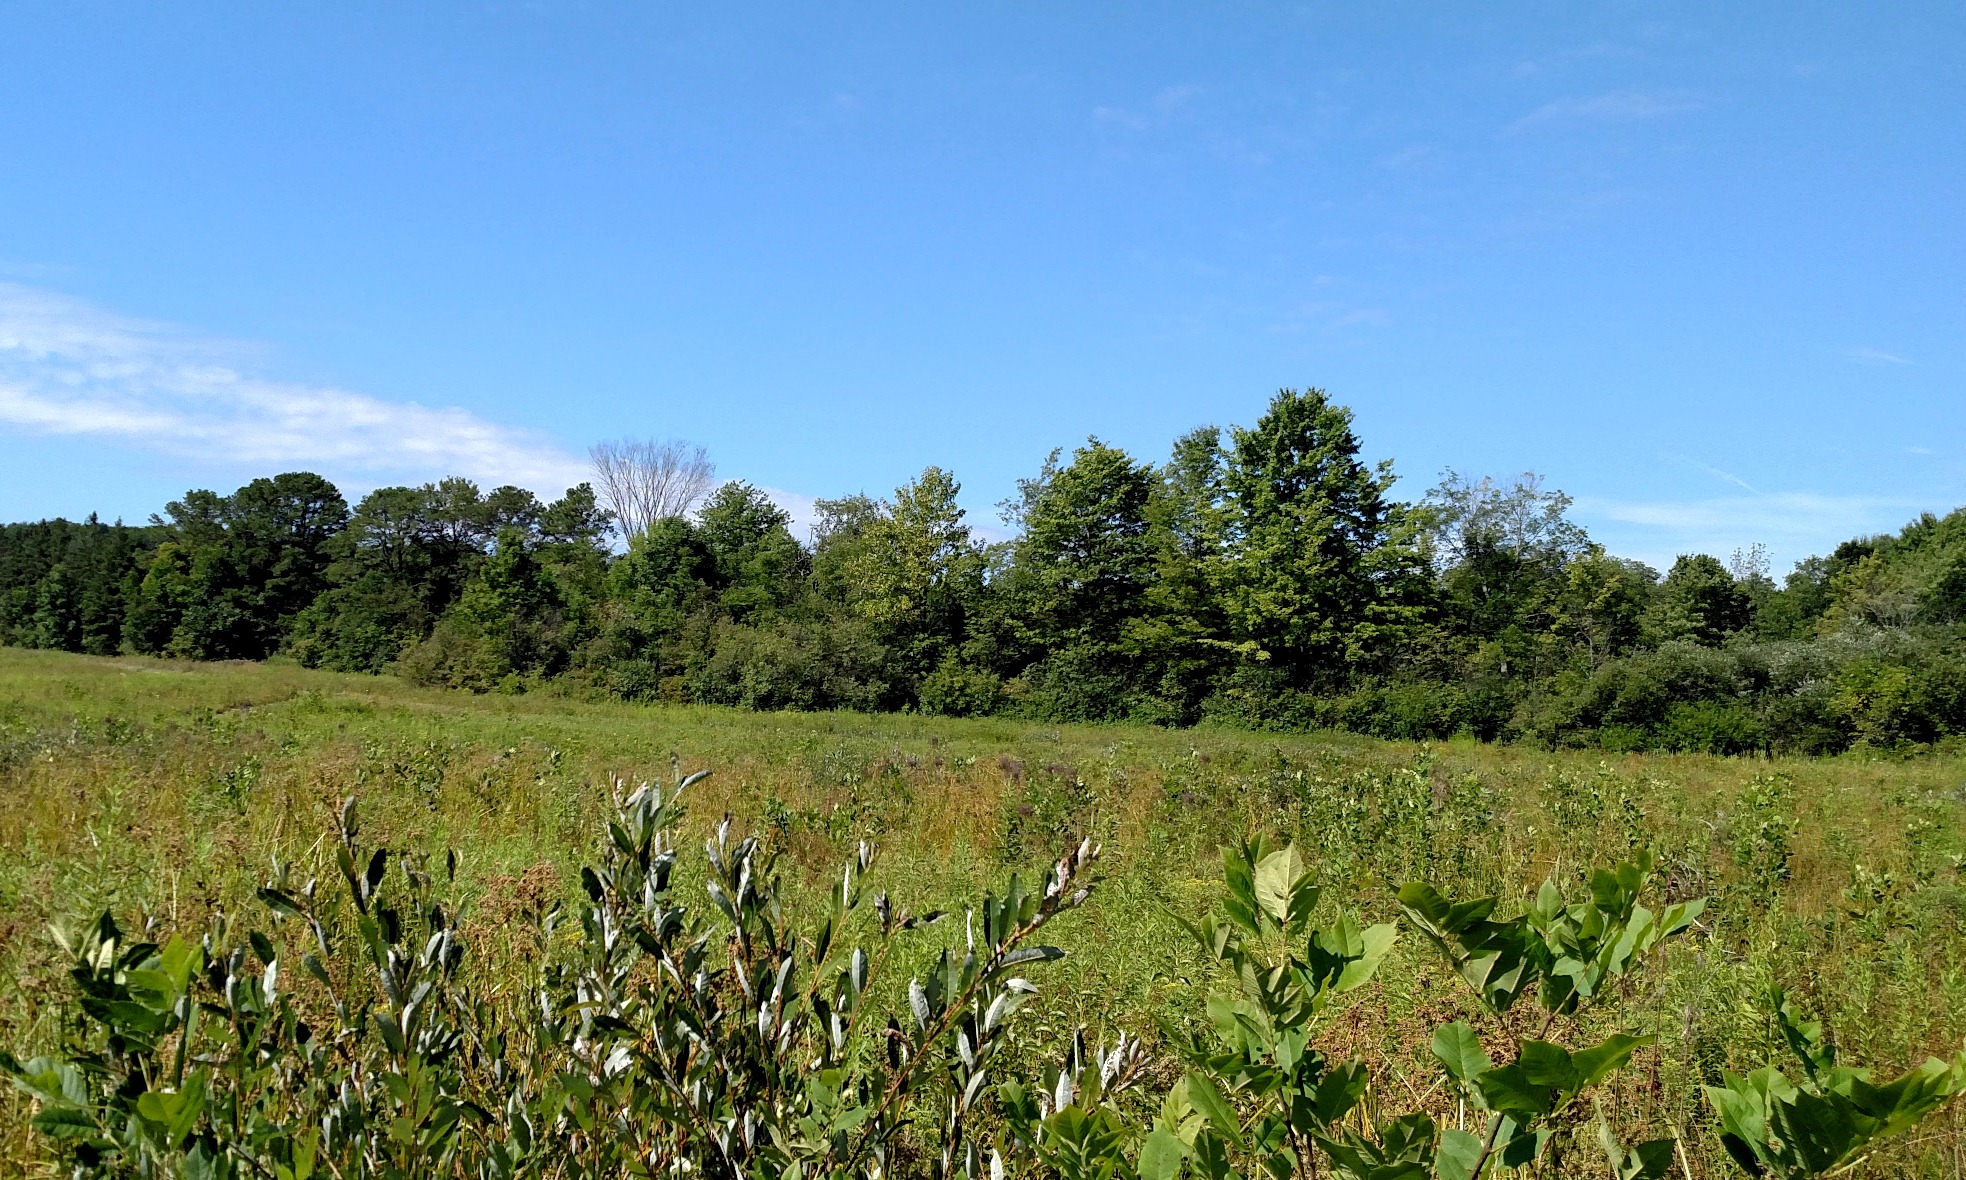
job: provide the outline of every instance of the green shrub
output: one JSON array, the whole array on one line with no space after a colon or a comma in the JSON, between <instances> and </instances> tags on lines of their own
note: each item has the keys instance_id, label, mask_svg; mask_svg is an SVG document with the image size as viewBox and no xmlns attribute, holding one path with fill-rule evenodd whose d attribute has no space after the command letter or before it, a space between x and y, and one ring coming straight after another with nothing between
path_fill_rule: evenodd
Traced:
<instances>
[{"instance_id":1,"label":"green shrub","mask_svg":"<svg viewBox=\"0 0 1966 1180\"><path fill-rule=\"evenodd\" d=\"M919 690L919 701L922 712L932 715L955 716L987 716L1003 708L1005 698L1002 678L987 670L969 667L952 658L946 661L922 681Z\"/></svg>"},{"instance_id":2,"label":"green shrub","mask_svg":"<svg viewBox=\"0 0 1966 1180\"><path fill-rule=\"evenodd\" d=\"M1743 704L1730 702L1699 701L1677 703L1670 708L1657 730L1656 744L1666 750L1732 755L1764 750L1768 744L1767 731L1759 719Z\"/></svg>"},{"instance_id":3,"label":"green shrub","mask_svg":"<svg viewBox=\"0 0 1966 1180\"><path fill-rule=\"evenodd\" d=\"M884 677L885 653L864 626L847 626L779 620L766 625L720 624L713 632L712 647L706 659L686 674L692 700L758 709L873 709L885 703L891 691Z\"/></svg>"},{"instance_id":4,"label":"green shrub","mask_svg":"<svg viewBox=\"0 0 1966 1180\"><path fill-rule=\"evenodd\" d=\"M703 852L700 901L684 896L673 839L679 794L701 773L665 792L647 785L620 799L599 862L583 870L570 939L559 939L560 906L543 915L537 937L548 952L533 977L469 986L450 858L441 866L360 843L350 800L333 843L341 888L294 882L283 864L258 896L279 922L268 931L219 916L200 936L128 934L107 914L60 941L72 964L73 1036L64 1055L0 1064L39 1104L33 1122L75 1176L484 1177L611 1176L675 1172L718 1177L875 1176L931 1159L936 1175L982 1175L981 1141L974 1137L1011 1023L1036 989L1021 973L1064 953L1034 941L1047 922L1086 901L1095 849L1080 844L1028 890L1018 876L967 915L964 945L941 951L923 975L891 982L899 947L945 915L913 915L863 888L873 853L864 843L816 913L787 912L772 851L721 826Z\"/></svg>"},{"instance_id":5,"label":"green shrub","mask_svg":"<svg viewBox=\"0 0 1966 1180\"><path fill-rule=\"evenodd\" d=\"M1088 722L1118 720L1128 717L1132 694L1129 683L1110 652L1086 647L1070 647L1052 654L1028 672L1017 712L1031 719L1058 722Z\"/></svg>"}]
</instances>

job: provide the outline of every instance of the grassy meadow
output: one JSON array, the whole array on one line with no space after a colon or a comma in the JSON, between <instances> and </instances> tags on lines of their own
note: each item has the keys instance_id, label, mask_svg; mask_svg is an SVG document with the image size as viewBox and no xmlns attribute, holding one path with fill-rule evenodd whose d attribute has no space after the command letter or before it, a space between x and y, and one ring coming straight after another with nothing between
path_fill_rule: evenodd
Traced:
<instances>
[{"instance_id":1,"label":"grassy meadow","mask_svg":"<svg viewBox=\"0 0 1966 1180\"><path fill-rule=\"evenodd\" d=\"M1676 943L1660 982L1625 1010L1646 1013L1662 1040L1637 1056L1614 1090L1621 1116L1684 1138L1692 1176L1736 1175L1715 1146L1699 1083L1782 1057L1765 990L1778 983L1832 1028L1847 1062L1892 1070L1960 1047L1966 1021L1966 757L1786 759L1560 752L1455 741L1426 746L1342 736L1040 725L1020 722L599 703L548 695L476 696L279 665L179 663L0 649L0 1044L24 1057L57 1041L64 980L47 926L112 910L129 926L195 927L215 907L247 911L274 855L298 863L297 878L333 875L327 832L342 798L357 796L366 837L395 849L458 850L471 968L492 991L537 953L529 917L574 891L610 803L610 783L708 767L715 773L691 791L689 825L704 830L724 814L777 844L802 882L821 889L859 838L879 845L876 882L905 905L956 911L1015 867L1034 868L1082 834L1106 846L1094 901L1047 932L1070 956L1041 974L1042 1005L1019 1050L1035 1061L1083 1025L1095 1039L1121 1028L1156 1043L1222 985L1170 916L1207 912L1220 890L1219 844L1261 830L1296 842L1315 867L1326 901L1390 921L1396 886L1416 877L1516 904L1548 877L1574 883L1583 869L1652 848L1669 896L1713 898L1695 937ZM1435 957L1406 933L1392 963L1333 1027L1327 1050L1412 1065L1385 1074L1386 1104L1423 1108L1441 1097L1403 1079L1426 1076L1429 1031L1464 1010ZM1966 1121L1957 1105L1852 1174L1959 1178L1966 1167ZM23 1094L0 1094L0 1176L42 1173ZM923 960L962 929L945 923L911 944Z\"/></svg>"}]
</instances>

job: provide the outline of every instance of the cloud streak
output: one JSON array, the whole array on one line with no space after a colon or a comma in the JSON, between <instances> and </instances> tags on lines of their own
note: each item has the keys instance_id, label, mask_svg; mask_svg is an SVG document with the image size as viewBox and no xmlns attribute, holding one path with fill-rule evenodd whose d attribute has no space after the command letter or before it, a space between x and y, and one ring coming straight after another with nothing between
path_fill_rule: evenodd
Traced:
<instances>
[{"instance_id":1,"label":"cloud streak","mask_svg":"<svg viewBox=\"0 0 1966 1180\"><path fill-rule=\"evenodd\" d=\"M1724 558L1735 549L1763 542L1788 561L1826 552L1847 538L1894 530L1929 505L1921 501L1871 496L1836 496L1802 491L1685 500L1640 502L1579 496L1575 511L1582 522L1615 553L1637 557L1663 569L1678 554L1707 553Z\"/></svg>"},{"instance_id":2,"label":"cloud streak","mask_svg":"<svg viewBox=\"0 0 1966 1180\"><path fill-rule=\"evenodd\" d=\"M459 473L490 483L512 482L549 495L587 478L586 464L546 436L492 422L463 409L396 402L338 388L272 380L255 374L260 351L237 343L201 337L176 327L116 315L81 301L14 284L0 283L0 423L25 433L105 438L209 464L321 468L364 479L422 478Z\"/></svg>"},{"instance_id":3,"label":"cloud streak","mask_svg":"<svg viewBox=\"0 0 1966 1180\"><path fill-rule=\"evenodd\" d=\"M1589 97L1569 96L1548 103L1509 124L1508 131L1518 132L1542 126L1597 122L1632 122L1699 110L1703 104L1681 94L1632 90L1620 90Z\"/></svg>"}]
</instances>

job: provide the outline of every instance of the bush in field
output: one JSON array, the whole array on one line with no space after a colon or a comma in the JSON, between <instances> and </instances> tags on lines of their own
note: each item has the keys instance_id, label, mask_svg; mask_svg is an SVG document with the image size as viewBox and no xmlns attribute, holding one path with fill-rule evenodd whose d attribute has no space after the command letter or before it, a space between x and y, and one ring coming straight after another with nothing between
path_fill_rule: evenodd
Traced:
<instances>
[{"instance_id":1,"label":"bush in field","mask_svg":"<svg viewBox=\"0 0 1966 1180\"><path fill-rule=\"evenodd\" d=\"M771 851L722 827L704 849L704 906L685 903L674 885L676 794L645 786L620 802L600 864L584 870L573 952L550 958L513 1004L467 986L448 869L360 846L351 805L344 809L336 848L342 891L276 878L259 896L284 921L286 939L218 918L197 941L126 935L109 916L64 937L83 1031L65 1057L0 1062L41 1105L33 1123L81 1176L184 1174L188 1176L613 1176L678 1171L711 1176L879 1175L899 1166L975 1177L983 1166L972 1128L1010 1021L1036 990L1019 972L1063 953L1032 940L1046 922L1086 901L1094 849L1081 844L1029 890L1017 876L969 915L966 944L899 989L886 980L897 942L944 915L912 915L861 886L872 855L864 844L819 912L795 916L782 906ZM550 944L557 911L540 932Z\"/></svg>"},{"instance_id":2,"label":"bush in field","mask_svg":"<svg viewBox=\"0 0 1966 1180\"><path fill-rule=\"evenodd\" d=\"M1113 1099L1138 1073L1124 1052L1087 1063L1078 1050L1032 1099L1016 1083L1004 1087L1012 1138L1066 1180L1274 1177L1333 1175L1344 1180L1466 1180L1520 1170L1563 1176L1609 1174L1622 1180L1666 1177L1684 1151L1674 1138L1626 1144L1594 1095L1653 1035L1626 1030L1638 1017L1644 970L1664 942L1686 934L1705 907L1697 898L1652 910L1640 901L1651 880L1649 856L1591 875L1587 896L1571 900L1546 883L1525 912L1498 920L1495 897L1457 900L1424 883L1409 884L1398 893L1403 914L1468 988L1483 1027L1456 1020L1436 1029L1431 1044L1441 1092L1472 1116L1447 1125L1426 1108L1388 1116L1374 1097L1388 1064L1333 1059L1317 1045L1322 1026L1345 994L1370 982L1397 937L1393 924L1363 927L1349 913L1313 927L1318 891L1291 848L1273 849L1259 841L1224 850L1228 895L1219 915L1187 929L1234 978L1236 991L1207 1001L1209 1031L1180 1046L1188 1071L1163 1099L1150 1126L1131 1125ZM1873 1085L1866 1070L1839 1069L1816 1024L1804 1023L1777 993L1778 1018L1807 1073L1797 1084L1772 1065L1705 1090L1722 1123L1724 1147L1749 1174L1798 1178L1833 1174L1883 1137L1905 1131L1966 1086L1966 1051L1949 1063L1933 1059L1895 1080ZM1620 1030L1586 1037L1586 1026Z\"/></svg>"},{"instance_id":3,"label":"bush in field","mask_svg":"<svg viewBox=\"0 0 1966 1180\"><path fill-rule=\"evenodd\" d=\"M800 913L780 886L773 849L721 826L687 867L673 841L681 791L701 775L619 796L599 857L581 873L582 900L539 916L537 961L506 979L476 979L467 969L449 858L440 864L362 844L350 802L331 841L337 882L300 882L280 863L258 897L278 922L263 930L220 914L199 936L124 930L108 915L60 937L74 987L60 1054L0 1064L37 1102L33 1125L75 1176L587 1177L664 1174L726 1178L1057 1175L1072 1180L1333 1176L1346 1180L1471 1180L1519 1171L1656 1180L1686 1158L1675 1138L1631 1143L1597 1098L1653 1033L1649 978L1668 944L1693 932L1705 901L1654 902L1650 855L1592 873L1581 895L1546 883L1521 913L1419 882L1398 891L1402 918L1465 986L1468 1017L1435 1028L1427 1077L1391 1060L1342 1059L1330 1050L1326 1027L1385 963L1399 929L1327 910L1298 852L1257 839L1224 849L1225 895L1215 915L1185 926L1226 979L1197 1032L1168 1031L1178 1080L1155 1098L1141 1093L1153 1062L1128 1035L1094 1051L1079 1033L1056 1064L1021 1074L1008 1035L1036 988L1020 973L1063 954L1036 941L1046 924L1087 901L1097 849L1081 842L1029 888L1016 876L966 915L963 939L904 982L896 952L944 915L913 915L863 885L874 855L863 843L822 901ZM1705 1088L1728 1154L1752 1175L1828 1176L1937 1109L1966 1084L1966 1053L1883 1082L1839 1064L1833 1044L1778 993L1770 1005L1801 1066L1795 1078L1770 1065ZM1773 873L1787 845L1766 821L1784 786L1771 778L1730 823L1740 855Z\"/></svg>"}]
</instances>

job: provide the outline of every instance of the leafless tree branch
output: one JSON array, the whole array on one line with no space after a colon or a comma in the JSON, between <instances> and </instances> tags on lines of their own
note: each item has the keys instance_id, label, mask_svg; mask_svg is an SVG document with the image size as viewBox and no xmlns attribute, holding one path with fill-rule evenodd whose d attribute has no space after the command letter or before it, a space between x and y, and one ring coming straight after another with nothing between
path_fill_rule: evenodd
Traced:
<instances>
[{"instance_id":1,"label":"leafless tree branch","mask_svg":"<svg viewBox=\"0 0 1966 1180\"><path fill-rule=\"evenodd\" d=\"M660 520L684 515L710 488L715 471L704 447L676 439L660 441L623 439L598 443L589 449L598 491L603 502L615 513L625 539L631 542Z\"/></svg>"}]
</instances>

